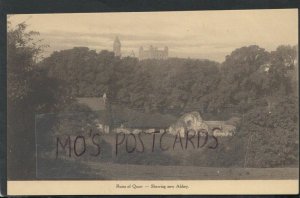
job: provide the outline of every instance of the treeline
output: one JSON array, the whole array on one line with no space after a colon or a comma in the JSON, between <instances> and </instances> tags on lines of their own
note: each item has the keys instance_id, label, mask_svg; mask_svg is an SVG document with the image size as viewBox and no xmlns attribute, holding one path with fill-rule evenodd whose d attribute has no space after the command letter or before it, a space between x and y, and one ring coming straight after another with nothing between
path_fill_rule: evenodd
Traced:
<instances>
[{"instance_id":1,"label":"treeline","mask_svg":"<svg viewBox=\"0 0 300 198\"><path fill-rule=\"evenodd\" d=\"M269 52L259 46L253 45L237 49L227 56L224 62L220 64L214 61L189 59L171 58L167 60L147 60L139 61L135 58L127 57L122 58L114 57L113 52L103 51L98 53L85 47L79 47L54 53L40 63L39 67L47 68L49 77L63 80L69 84L73 96L80 97L100 97L106 92L109 101L134 109L145 112L153 112L178 116L186 112L197 111L207 120L226 120L234 116L242 118L237 134L226 148L219 147L215 153L218 159L214 165L221 164L256 167L295 166L298 162L298 106L298 73L297 46L281 45L274 51ZM201 159L200 155L192 158ZM206 160L211 165L212 161Z\"/></svg>"},{"instance_id":2,"label":"treeline","mask_svg":"<svg viewBox=\"0 0 300 198\"><path fill-rule=\"evenodd\" d=\"M46 58L40 65L49 69L49 75L52 77L57 77L64 80L69 83L74 96L79 97L101 97L104 93L108 94L109 100L131 108L139 109L141 111L180 114L186 107L189 104L215 89L219 79L219 64L211 61L172 58L167 60L151 60L139 61L135 58L127 57L121 59L114 56L112 52L102 51L99 53L84 47L80 47L53 53L50 57Z\"/></svg>"},{"instance_id":3,"label":"treeline","mask_svg":"<svg viewBox=\"0 0 300 198\"><path fill-rule=\"evenodd\" d=\"M101 97L104 93L108 94L109 100L122 105L148 112L157 112L178 115L188 111L197 110L207 116L216 115L226 117L230 113L245 113L255 106L276 104L279 97L296 97L297 72L295 64L297 52L296 46L279 46L276 51L269 52L254 45L237 49L230 54L222 64L207 60L200 60L171 58L167 60L149 60L139 61L135 58L127 57L121 59L114 56L112 52L106 51L96 52L85 47L79 47L54 53L39 64L39 68L47 68L50 77L63 80L69 84L73 97Z\"/></svg>"}]
</instances>

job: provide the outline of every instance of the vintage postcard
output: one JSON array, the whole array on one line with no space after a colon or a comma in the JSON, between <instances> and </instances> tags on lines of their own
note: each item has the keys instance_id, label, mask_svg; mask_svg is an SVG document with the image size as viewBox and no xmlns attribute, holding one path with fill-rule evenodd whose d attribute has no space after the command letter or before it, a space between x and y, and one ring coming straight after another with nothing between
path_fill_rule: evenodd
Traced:
<instances>
[{"instance_id":1,"label":"vintage postcard","mask_svg":"<svg viewBox=\"0 0 300 198\"><path fill-rule=\"evenodd\" d=\"M264 10L181 11L157 12L123 12L55 14L21 14L7 15L7 145L8 195L75 194L266 194L298 194L299 166L298 23L298 9L269 9Z\"/></svg>"}]
</instances>

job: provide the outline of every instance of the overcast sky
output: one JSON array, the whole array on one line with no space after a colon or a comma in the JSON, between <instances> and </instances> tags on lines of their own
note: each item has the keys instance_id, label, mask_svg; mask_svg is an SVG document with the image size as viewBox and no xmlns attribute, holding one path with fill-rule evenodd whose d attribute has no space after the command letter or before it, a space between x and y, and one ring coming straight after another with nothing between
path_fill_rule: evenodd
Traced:
<instances>
[{"instance_id":1,"label":"overcast sky","mask_svg":"<svg viewBox=\"0 0 300 198\"><path fill-rule=\"evenodd\" d=\"M14 15L9 18L13 25L25 21L29 26L29 30L40 31L40 36L49 47L44 54L47 56L52 52L71 48L77 46L85 46L98 51L105 49L112 50L112 44L116 35L119 36L122 46L122 54L127 55L133 50L138 57L138 47L153 45L163 49L164 45L169 47L169 56L178 57L205 58L222 62L228 54L235 49L243 46L255 44L268 50L275 50L278 45L285 44L296 45L298 42L298 14L297 9L281 9L279 10L257 10L235 11L194 11L174 12L110 13L65 14L30 14Z\"/></svg>"}]
</instances>

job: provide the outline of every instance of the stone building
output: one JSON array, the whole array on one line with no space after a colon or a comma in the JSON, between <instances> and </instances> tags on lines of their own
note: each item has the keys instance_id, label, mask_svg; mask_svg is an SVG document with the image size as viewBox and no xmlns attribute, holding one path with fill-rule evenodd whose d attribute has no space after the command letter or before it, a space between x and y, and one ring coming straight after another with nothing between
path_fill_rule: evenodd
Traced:
<instances>
[{"instance_id":1,"label":"stone building","mask_svg":"<svg viewBox=\"0 0 300 198\"><path fill-rule=\"evenodd\" d=\"M150 46L148 50L144 50L143 47L140 47L139 52L139 60L152 59L167 59L168 57L168 48L167 46L162 50L157 49L157 47Z\"/></svg>"},{"instance_id":2,"label":"stone building","mask_svg":"<svg viewBox=\"0 0 300 198\"><path fill-rule=\"evenodd\" d=\"M230 120L226 121L207 121L203 120L199 113L200 112L192 111L194 112L187 113L181 116L175 123L171 124L168 130L169 133L175 135L179 133L182 138L186 135L186 131L190 130L199 131L203 130L207 131L209 135L220 136L231 136L235 135L236 127Z\"/></svg>"}]
</instances>

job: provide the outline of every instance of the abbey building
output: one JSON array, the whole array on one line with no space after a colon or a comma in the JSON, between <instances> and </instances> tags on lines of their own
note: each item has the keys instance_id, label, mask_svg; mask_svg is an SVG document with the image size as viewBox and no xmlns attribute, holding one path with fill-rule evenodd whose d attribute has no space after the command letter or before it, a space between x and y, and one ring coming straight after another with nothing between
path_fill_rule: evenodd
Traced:
<instances>
[{"instance_id":1,"label":"abbey building","mask_svg":"<svg viewBox=\"0 0 300 198\"><path fill-rule=\"evenodd\" d=\"M150 49L145 49L141 46L139 49L139 57L138 55L139 60L152 59L168 59L168 47L166 46L162 49L158 49L157 47L153 47L152 45L148 48ZM121 47L121 43L118 37L116 37L113 44L113 50L114 54L116 57L120 57L122 56ZM133 51L132 50L129 56L131 57L135 57L135 55Z\"/></svg>"},{"instance_id":2,"label":"abbey building","mask_svg":"<svg viewBox=\"0 0 300 198\"><path fill-rule=\"evenodd\" d=\"M164 47L164 49L162 50L157 49L156 47L150 46L148 50L144 50L143 47L140 47L139 52L139 60L152 59L167 59L168 57L168 47Z\"/></svg>"}]
</instances>

